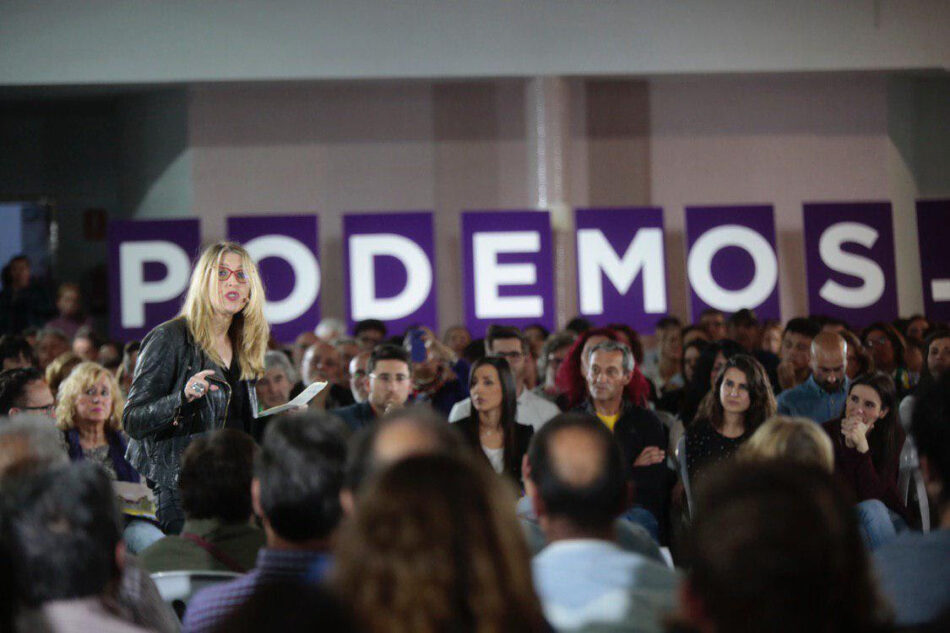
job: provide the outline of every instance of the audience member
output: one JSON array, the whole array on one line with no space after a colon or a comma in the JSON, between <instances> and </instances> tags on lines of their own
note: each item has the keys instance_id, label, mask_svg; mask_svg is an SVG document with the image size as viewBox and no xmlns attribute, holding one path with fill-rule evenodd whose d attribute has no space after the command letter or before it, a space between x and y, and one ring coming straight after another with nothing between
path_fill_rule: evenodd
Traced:
<instances>
[{"instance_id":1,"label":"audience member","mask_svg":"<svg viewBox=\"0 0 950 633\"><path fill-rule=\"evenodd\" d=\"M37 610L31 615L26 613L18 628L32 630L44 623L53 631L70 632L104 631L129 632L146 630L134 624L131 617L119 615L112 606L124 563L120 521L109 480L101 470L90 464L75 464L18 478L3 489L3 539L12 554L12 571L16 580L19 600L25 608Z\"/></svg>"},{"instance_id":2,"label":"audience member","mask_svg":"<svg viewBox=\"0 0 950 633\"><path fill-rule=\"evenodd\" d=\"M950 558L950 422L950 373L944 372L935 382L920 386L911 429L919 455L920 467L936 521L936 528L928 534L906 531L874 552L874 561L883 593L889 599L895 610L897 624L903 626L916 625L934 621L950 607L950 567L947 563Z\"/></svg>"},{"instance_id":3,"label":"audience member","mask_svg":"<svg viewBox=\"0 0 950 633\"><path fill-rule=\"evenodd\" d=\"M897 419L897 404L893 380L886 374L878 372L857 379L851 383L843 415L839 418L827 421L822 425L833 442L835 458L835 476L852 495L858 507L866 540L872 550L895 535L897 528L905 527L906 509L897 489L900 453L906 436Z\"/></svg>"},{"instance_id":4,"label":"audience member","mask_svg":"<svg viewBox=\"0 0 950 633\"><path fill-rule=\"evenodd\" d=\"M695 491L698 482L705 476L705 470L711 465L731 459L734 454L765 420L775 414L776 403L764 370L759 362L747 354L737 354L728 360L716 379L714 387L702 401L694 421L687 429L685 437L686 461L691 485Z\"/></svg>"},{"instance_id":5,"label":"audience member","mask_svg":"<svg viewBox=\"0 0 950 633\"><path fill-rule=\"evenodd\" d=\"M781 352L783 332L783 328L780 321L770 319L765 321L762 326L760 341L760 349L769 353L779 356Z\"/></svg>"},{"instance_id":6,"label":"audience member","mask_svg":"<svg viewBox=\"0 0 950 633\"><path fill-rule=\"evenodd\" d=\"M318 381L328 382L328 386L319 393L310 403L310 408L324 409L328 410L350 405L354 403L352 395L348 387L344 387L339 384L342 379L342 358L339 351L330 343L319 340L307 349L303 357L301 368L301 377L304 387Z\"/></svg>"},{"instance_id":7,"label":"audience member","mask_svg":"<svg viewBox=\"0 0 950 633\"><path fill-rule=\"evenodd\" d=\"M604 341L620 341L615 331L605 328L588 329L578 336L561 365L556 378L556 383L561 393L557 405L563 410L571 410L585 402L588 397L588 386L587 381L589 352L592 347ZM626 399L639 406L646 406L650 395L650 383L634 363L633 375L624 389Z\"/></svg>"},{"instance_id":8,"label":"audience member","mask_svg":"<svg viewBox=\"0 0 950 633\"><path fill-rule=\"evenodd\" d=\"M35 348L37 364L38 368L45 370L50 363L64 353L71 351L71 340L61 331L50 328L45 328L38 332Z\"/></svg>"},{"instance_id":9,"label":"audience member","mask_svg":"<svg viewBox=\"0 0 950 633\"><path fill-rule=\"evenodd\" d=\"M223 429L193 440L183 455L179 483L185 519L182 534L166 536L140 553L142 564L151 572L182 570L199 570L245 572L254 567L258 551L264 545L265 539L263 531L252 525L251 484L256 447L249 435L231 429Z\"/></svg>"},{"instance_id":10,"label":"audience member","mask_svg":"<svg viewBox=\"0 0 950 633\"><path fill-rule=\"evenodd\" d=\"M906 339L923 342L927 337L931 328L931 323L926 317L920 314L914 314L906 320L901 332Z\"/></svg>"},{"instance_id":11,"label":"audience member","mask_svg":"<svg viewBox=\"0 0 950 633\"><path fill-rule=\"evenodd\" d=\"M898 331L892 325L882 322L876 322L864 329L861 334L861 339L873 358L876 370L890 375L895 384L898 401L910 392L914 385L908 372L904 361L904 357L906 345Z\"/></svg>"},{"instance_id":12,"label":"audience member","mask_svg":"<svg viewBox=\"0 0 950 633\"><path fill-rule=\"evenodd\" d=\"M547 328L540 324L536 323L524 328L523 332L528 344L532 356L539 359L544 342L552 335Z\"/></svg>"},{"instance_id":13,"label":"audience member","mask_svg":"<svg viewBox=\"0 0 950 633\"><path fill-rule=\"evenodd\" d=\"M99 364L92 362L85 362L78 365L60 387L60 395L56 408L57 427L62 431L69 456L74 461L90 460L104 468L110 479L129 482L139 482L140 476L125 457L127 439L122 431L123 400L119 392L114 376Z\"/></svg>"},{"instance_id":14,"label":"audience member","mask_svg":"<svg viewBox=\"0 0 950 633\"><path fill-rule=\"evenodd\" d=\"M572 332L576 335L579 336L585 332L593 328L593 325L591 321L585 318L579 316L570 320L565 327L565 330Z\"/></svg>"},{"instance_id":15,"label":"audience member","mask_svg":"<svg viewBox=\"0 0 950 633\"><path fill-rule=\"evenodd\" d=\"M185 615L183 626L185 632L211 631L241 603L253 595L258 587L280 579L302 582L308 573L323 572L329 567L331 540L341 516L340 495L346 452L342 428L324 413L314 412L280 417L268 425L257 460L251 489L254 511L263 521L267 545L258 552L256 568L240 579L206 588L194 596Z\"/></svg>"},{"instance_id":16,"label":"audience member","mask_svg":"<svg viewBox=\"0 0 950 633\"><path fill-rule=\"evenodd\" d=\"M522 460L534 431L533 427L518 422L515 380L507 360L496 356L488 356L473 364L469 386L473 403L468 415L455 423L479 458L485 459L496 473L507 475L520 485Z\"/></svg>"},{"instance_id":17,"label":"audience member","mask_svg":"<svg viewBox=\"0 0 950 633\"><path fill-rule=\"evenodd\" d=\"M21 336L7 334L0 336L0 371L33 366L34 364L32 346Z\"/></svg>"},{"instance_id":18,"label":"audience member","mask_svg":"<svg viewBox=\"0 0 950 633\"><path fill-rule=\"evenodd\" d=\"M426 349L426 357L423 362L412 361L413 392L412 397L414 401L428 403L436 410L447 416L455 404L469 396L468 383L470 368L467 361L459 357L450 349L439 341L428 328L420 328ZM411 352L412 330L404 336L403 346Z\"/></svg>"},{"instance_id":19,"label":"audience member","mask_svg":"<svg viewBox=\"0 0 950 633\"><path fill-rule=\"evenodd\" d=\"M354 399L355 403L362 403L367 400L369 392L368 363L372 351L362 350L351 359L348 370L350 383L350 389Z\"/></svg>"},{"instance_id":20,"label":"audience member","mask_svg":"<svg viewBox=\"0 0 950 633\"><path fill-rule=\"evenodd\" d=\"M830 439L823 429L812 420L804 417L789 417L778 415L770 418L756 430L738 451L737 456L745 460L785 460L821 469L832 475L834 469L834 450Z\"/></svg>"},{"instance_id":21,"label":"audience member","mask_svg":"<svg viewBox=\"0 0 950 633\"><path fill-rule=\"evenodd\" d=\"M761 333L760 323L754 310L743 308L731 314L727 320L727 337L741 345L747 354L754 356L755 352L760 351Z\"/></svg>"},{"instance_id":22,"label":"audience member","mask_svg":"<svg viewBox=\"0 0 950 633\"><path fill-rule=\"evenodd\" d=\"M859 376L875 372L875 367L873 359L870 353L864 346L860 339L854 333L849 330L845 330L838 335L843 337L847 344L847 366L846 373L849 380L853 380Z\"/></svg>"},{"instance_id":23,"label":"audience member","mask_svg":"<svg viewBox=\"0 0 950 633\"><path fill-rule=\"evenodd\" d=\"M444 331L442 342L458 356L462 356L465 349L472 341L471 334L465 326L461 325L456 325L448 328Z\"/></svg>"},{"instance_id":24,"label":"audience member","mask_svg":"<svg viewBox=\"0 0 950 633\"><path fill-rule=\"evenodd\" d=\"M763 633L798 633L806 631L844 631L869 633L886 630L886 608L879 602L866 555L862 547L853 512L824 471L779 461L733 464L710 475L699 495L693 525L687 536L686 550L691 569L680 593L682 630Z\"/></svg>"},{"instance_id":25,"label":"audience member","mask_svg":"<svg viewBox=\"0 0 950 633\"><path fill-rule=\"evenodd\" d=\"M598 417L612 431L623 452L625 474L633 483L635 491L635 506L627 513L627 517L647 528L658 541L661 536L661 522L665 519L671 476L665 464L665 449L668 440L666 429L653 412L625 397L624 389L633 377L634 361L632 353L624 344L613 341L604 341L593 346L588 353L587 367L588 399L574 410Z\"/></svg>"},{"instance_id":26,"label":"audience member","mask_svg":"<svg viewBox=\"0 0 950 633\"><path fill-rule=\"evenodd\" d=\"M45 415L54 418L55 401L42 373L31 367L16 369L11 369L0 372L0 416L13 416L28 413Z\"/></svg>"},{"instance_id":27,"label":"audience member","mask_svg":"<svg viewBox=\"0 0 950 633\"><path fill-rule=\"evenodd\" d=\"M320 340L313 331L306 331L301 333L297 336L291 349L291 357L294 368L302 368L304 354L310 347Z\"/></svg>"},{"instance_id":28,"label":"audience member","mask_svg":"<svg viewBox=\"0 0 950 633\"><path fill-rule=\"evenodd\" d=\"M367 364L369 392L365 401L331 411L339 417L354 431L372 424L377 419L388 412L405 405L408 399L412 384L412 372L409 354L404 348L390 344L381 344L374 348Z\"/></svg>"},{"instance_id":29,"label":"audience member","mask_svg":"<svg viewBox=\"0 0 950 633\"><path fill-rule=\"evenodd\" d=\"M126 343L123 347L122 360L119 367L116 371L116 378L122 392L126 397L131 386L138 357L141 346L141 342L136 340Z\"/></svg>"},{"instance_id":30,"label":"audience member","mask_svg":"<svg viewBox=\"0 0 950 633\"><path fill-rule=\"evenodd\" d=\"M927 338L925 350L926 362L922 370L918 390L926 390L943 375L950 367L950 330L937 330ZM910 394L901 401L899 408L899 419L905 431L909 430L916 399L916 394Z\"/></svg>"},{"instance_id":31,"label":"audience member","mask_svg":"<svg viewBox=\"0 0 950 633\"><path fill-rule=\"evenodd\" d=\"M352 360L361 350L360 344L355 338L344 336L340 336L331 340L331 344L339 351L341 359L341 380L339 384L343 387L349 389L351 377L349 371L350 364Z\"/></svg>"},{"instance_id":32,"label":"audience member","mask_svg":"<svg viewBox=\"0 0 950 633\"><path fill-rule=\"evenodd\" d=\"M671 391L682 388L685 383L682 372L683 352L681 325L680 321L674 317L666 316L657 322L655 333L656 346L654 351L646 356L641 371L652 382L658 396L661 397Z\"/></svg>"},{"instance_id":33,"label":"audience member","mask_svg":"<svg viewBox=\"0 0 950 633\"><path fill-rule=\"evenodd\" d=\"M68 338L74 338L81 328L93 329L93 320L87 315L83 309L80 287L75 283L67 282L59 285L57 292L56 307L59 316L47 322L44 326L62 331Z\"/></svg>"},{"instance_id":34,"label":"audience member","mask_svg":"<svg viewBox=\"0 0 950 633\"><path fill-rule=\"evenodd\" d=\"M714 343L708 343L701 349L699 357L696 362L693 378L687 382L677 415L687 429L692 423L700 404L713 387L722 369L730 358L742 352L742 348L735 342L727 339L723 339Z\"/></svg>"},{"instance_id":35,"label":"audience member","mask_svg":"<svg viewBox=\"0 0 950 633\"><path fill-rule=\"evenodd\" d=\"M33 279L29 259L24 255L17 255L10 259L3 270L3 286L0 290L0 334L19 334L29 326L40 327L55 314L47 289L41 283Z\"/></svg>"},{"instance_id":36,"label":"audience member","mask_svg":"<svg viewBox=\"0 0 950 633\"><path fill-rule=\"evenodd\" d=\"M819 325L810 318L792 318L787 324L783 333L779 364L777 368L778 382L776 391L790 389L806 381L810 371L811 342L820 331Z\"/></svg>"},{"instance_id":37,"label":"audience member","mask_svg":"<svg viewBox=\"0 0 950 633\"><path fill-rule=\"evenodd\" d=\"M72 341L72 351L80 357L84 361L88 361L97 362L100 343L98 336L89 328L81 328L76 334Z\"/></svg>"},{"instance_id":38,"label":"audience member","mask_svg":"<svg viewBox=\"0 0 950 633\"><path fill-rule=\"evenodd\" d=\"M45 378L54 396L58 398L58 392L61 384L82 361L82 359L72 351L67 351L57 357L45 367Z\"/></svg>"},{"instance_id":39,"label":"audience member","mask_svg":"<svg viewBox=\"0 0 950 633\"><path fill-rule=\"evenodd\" d=\"M278 631L287 633L302 631L318 631L322 633L352 633L356 630L352 617L337 599L324 587L296 582L287 582L277 578L274 582L262 585L249 598L239 605L214 628L214 633L259 633L263 631Z\"/></svg>"},{"instance_id":40,"label":"audience member","mask_svg":"<svg viewBox=\"0 0 950 633\"><path fill-rule=\"evenodd\" d=\"M520 424L530 426L537 430L553 417L559 413L557 406L528 389L525 384L525 371L530 362L530 348L526 337L515 327L493 325L488 328L485 339L486 356L504 358L507 362L513 377L517 403L516 421ZM451 423L471 416L472 403L470 397L456 403L449 413L448 418ZM474 375L470 385L470 392L474 382Z\"/></svg>"},{"instance_id":41,"label":"audience member","mask_svg":"<svg viewBox=\"0 0 950 633\"><path fill-rule=\"evenodd\" d=\"M710 341L714 342L726 337L726 331L725 316L722 311L714 308L706 308L701 313L698 325L705 331Z\"/></svg>"},{"instance_id":42,"label":"audience member","mask_svg":"<svg viewBox=\"0 0 950 633\"><path fill-rule=\"evenodd\" d=\"M538 432L532 442L524 468L526 490L549 545L533 559L534 583L549 622L558 630L572 630L594 624L615 624L615 630L662 631L662 617L674 607L676 574L664 565L639 554L621 549L613 542L615 519L626 509L626 488L624 458L609 430L594 417L580 414L562 414Z\"/></svg>"},{"instance_id":43,"label":"audience member","mask_svg":"<svg viewBox=\"0 0 950 633\"><path fill-rule=\"evenodd\" d=\"M289 401L291 391L298 380L297 374L286 355L279 351L267 351L264 356L264 374L255 384L260 408L264 410L285 404Z\"/></svg>"},{"instance_id":44,"label":"audience member","mask_svg":"<svg viewBox=\"0 0 950 633\"><path fill-rule=\"evenodd\" d=\"M683 328L681 332L682 334L682 342L684 347L695 340L700 340L707 343L711 342L706 330L697 325L690 325Z\"/></svg>"},{"instance_id":45,"label":"audience member","mask_svg":"<svg viewBox=\"0 0 950 633\"><path fill-rule=\"evenodd\" d=\"M381 343L386 338L387 332L386 326L382 321L375 319L366 319L355 324L354 331L354 336L359 342L363 349L367 350L371 350Z\"/></svg>"},{"instance_id":46,"label":"audience member","mask_svg":"<svg viewBox=\"0 0 950 633\"><path fill-rule=\"evenodd\" d=\"M123 346L115 341L106 340L99 345L97 360L99 363L115 374L120 367L123 357Z\"/></svg>"},{"instance_id":47,"label":"audience member","mask_svg":"<svg viewBox=\"0 0 950 633\"><path fill-rule=\"evenodd\" d=\"M346 325L341 319L334 317L323 317L314 330L315 335L320 339L329 342L331 342L341 337L346 337Z\"/></svg>"},{"instance_id":48,"label":"audience member","mask_svg":"<svg viewBox=\"0 0 950 633\"><path fill-rule=\"evenodd\" d=\"M830 332L821 332L812 341L810 353L810 375L806 381L797 386L782 392L777 399L778 413L782 415L807 417L819 423L839 417L844 406L850 380L846 376L847 358L847 343L840 335Z\"/></svg>"},{"instance_id":49,"label":"audience member","mask_svg":"<svg viewBox=\"0 0 950 633\"><path fill-rule=\"evenodd\" d=\"M406 458L382 472L362 495L354 516L342 526L332 584L341 600L348 604L360 629L369 633L408 633L448 631L508 631L513 633L550 631L532 586L528 551L517 525L513 508L514 498L488 470L473 462L443 455L428 455Z\"/></svg>"},{"instance_id":50,"label":"audience member","mask_svg":"<svg viewBox=\"0 0 950 633\"><path fill-rule=\"evenodd\" d=\"M545 342L537 359L539 381L539 385L533 390L535 394L553 403L557 400L560 393L556 383L556 377L560 366L566 358L570 348L577 336L567 331L553 334Z\"/></svg>"}]
</instances>

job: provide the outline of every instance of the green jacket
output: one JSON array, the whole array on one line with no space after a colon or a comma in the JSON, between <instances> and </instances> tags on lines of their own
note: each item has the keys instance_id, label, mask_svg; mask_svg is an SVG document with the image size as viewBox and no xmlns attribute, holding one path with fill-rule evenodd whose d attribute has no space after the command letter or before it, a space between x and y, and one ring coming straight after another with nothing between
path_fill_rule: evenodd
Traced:
<instances>
[{"instance_id":1,"label":"green jacket","mask_svg":"<svg viewBox=\"0 0 950 633\"><path fill-rule=\"evenodd\" d=\"M265 536L262 530L247 523L232 524L224 523L217 519L190 519L185 521L182 534L196 534L248 570L254 568L258 551L265 543ZM210 553L195 543L181 536L166 536L138 554L141 562L150 573L165 571L190 570L217 571L231 571L228 566L218 560Z\"/></svg>"}]
</instances>

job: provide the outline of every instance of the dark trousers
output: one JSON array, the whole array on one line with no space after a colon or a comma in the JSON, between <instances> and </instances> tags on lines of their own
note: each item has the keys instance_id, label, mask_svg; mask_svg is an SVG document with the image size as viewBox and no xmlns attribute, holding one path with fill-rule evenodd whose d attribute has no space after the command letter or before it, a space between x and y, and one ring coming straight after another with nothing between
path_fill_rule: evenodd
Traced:
<instances>
[{"instance_id":1,"label":"dark trousers","mask_svg":"<svg viewBox=\"0 0 950 633\"><path fill-rule=\"evenodd\" d=\"M180 496L180 492L177 487L171 488L156 484L154 488L154 493L156 501L156 513L159 524L163 532L167 535L176 535L181 533L185 519Z\"/></svg>"}]
</instances>

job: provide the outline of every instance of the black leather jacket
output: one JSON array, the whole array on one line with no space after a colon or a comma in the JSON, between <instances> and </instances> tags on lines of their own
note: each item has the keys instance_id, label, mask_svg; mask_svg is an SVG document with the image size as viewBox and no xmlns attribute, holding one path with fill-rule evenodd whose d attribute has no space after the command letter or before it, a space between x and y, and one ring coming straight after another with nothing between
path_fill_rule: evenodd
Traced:
<instances>
[{"instance_id":1,"label":"black leather jacket","mask_svg":"<svg viewBox=\"0 0 950 633\"><path fill-rule=\"evenodd\" d=\"M156 326L143 340L132 382L123 414L123 428L131 439L125 457L142 475L164 487L177 487L182 452L193 438L224 427L231 398L230 387L220 368L204 353L191 337L184 318L180 317ZM216 373L207 378L219 388L208 392L204 397L188 402L183 393L184 386L191 376L205 369L214 369ZM256 417L258 406L253 381L241 381L242 387L248 389L250 413Z\"/></svg>"}]
</instances>

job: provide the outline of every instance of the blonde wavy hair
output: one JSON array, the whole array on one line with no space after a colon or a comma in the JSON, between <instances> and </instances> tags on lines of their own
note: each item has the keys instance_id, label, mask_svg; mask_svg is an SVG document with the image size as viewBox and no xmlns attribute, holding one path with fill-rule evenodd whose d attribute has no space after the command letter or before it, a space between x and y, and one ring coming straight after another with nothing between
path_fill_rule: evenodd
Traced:
<instances>
[{"instance_id":1,"label":"blonde wavy hair","mask_svg":"<svg viewBox=\"0 0 950 633\"><path fill-rule=\"evenodd\" d=\"M801 417L773 416L760 426L740 449L738 458L748 460L766 460L783 459L806 465L816 466L829 473L834 471L834 455L832 443L828 435L821 426L810 419Z\"/></svg>"},{"instance_id":2,"label":"blonde wavy hair","mask_svg":"<svg viewBox=\"0 0 950 633\"><path fill-rule=\"evenodd\" d=\"M107 430L117 431L122 429L121 421L124 404L123 398L117 382L113 374L103 366L95 362L87 361L76 366L65 380L60 384L58 392L58 402L55 410L57 427L62 430L67 430L75 427L77 416L76 400L88 389L94 385L102 378L106 378L111 394L112 406L105 424Z\"/></svg>"},{"instance_id":3,"label":"blonde wavy hair","mask_svg":"<svg viewBox=\"0 0 950 633\"><path fill-rule=\"evenodd\" d=\"M247 276L250 287L248 301L240 313L234 316L229 332L241 370L241 379L246 380L258 379L265 373L264 356L269 338L269 326L264 317L263 310L265 293L256 265L248 253L239 243L223 241L212 245L205 249L194 268L186 297L180 315L184 317L193 339L216 364L223 367L224 362L216 350L212 325L214 312L211 296L218 293L218 269L224 256L229 253L238 254L242 260L242 269Z\"/></svg>"},{"instance_id":4,"label":"blonde wavy hair","mask_svg":"<svg viewBox=\"0 0 950 633\"><path fill-rule=\"evenodd\" d=\"M548 630L532 583L529 552L514 512L514 497L492 470L472 460L441 455L410 457L382 471L359 501L355 515L341 526L332 585L369 633L440 633L446 631L466 631L478 633L537 632Z\"/></svg>"}]
</instances>

